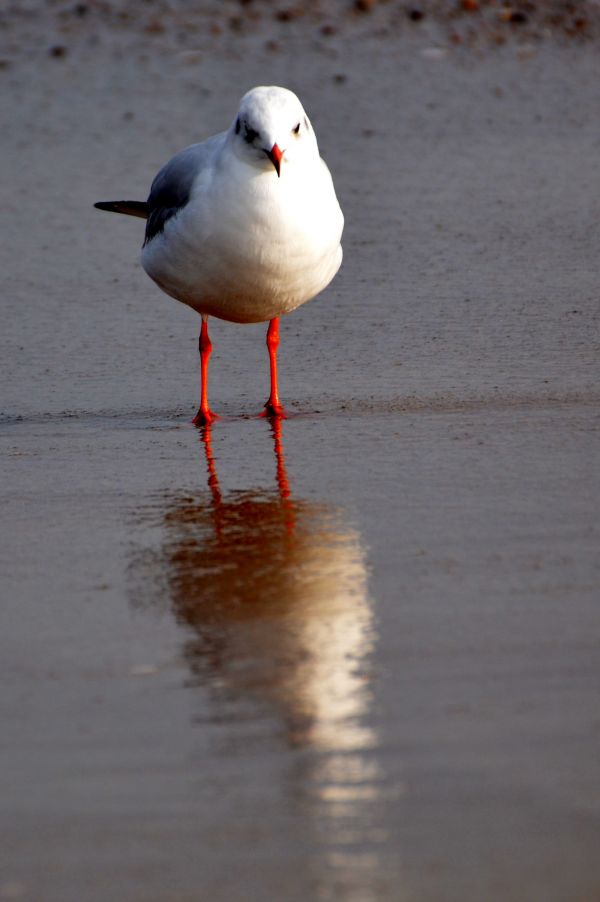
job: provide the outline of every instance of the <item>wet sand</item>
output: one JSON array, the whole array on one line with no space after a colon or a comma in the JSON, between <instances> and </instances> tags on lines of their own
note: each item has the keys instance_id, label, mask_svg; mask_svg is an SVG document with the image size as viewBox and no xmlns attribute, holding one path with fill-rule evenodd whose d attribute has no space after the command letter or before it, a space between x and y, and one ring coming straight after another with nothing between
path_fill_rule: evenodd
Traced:
<instances>
[{"instance_id":1,"label":"wet sand","mask_svg":"<svg viewBox=\"0 0 600 902\"><path fill-rule=\"evenodd\" d=\"M365 18L324 37L321 20L225 30L182 50L169 32L103 29L95 41L26 24L39 41L28 54L14 46L24 24L9 29L1 99L3 166L11 192L3 206L2 503L2 574L0 898L62 902L230 900L592 900L600 897L599 633L598 484L598 130L600 67L596 44L527 36L502 46L453 44L434 26L385 38ZM293 414L279 429L256 417L269 387L263 328L212 323L211 402L224 416L207 435L189 425L197 400L197 316L159 293L139 268L140 222L98 214L92 202L119 196L144 197L156 169L176 150L225 126L246 87L271 81L297 89L311 114L347 219L344 269L326 293L282 322L282 396ZM46 52L66 41L66 55Z\"/></svg>"}]
</instances>

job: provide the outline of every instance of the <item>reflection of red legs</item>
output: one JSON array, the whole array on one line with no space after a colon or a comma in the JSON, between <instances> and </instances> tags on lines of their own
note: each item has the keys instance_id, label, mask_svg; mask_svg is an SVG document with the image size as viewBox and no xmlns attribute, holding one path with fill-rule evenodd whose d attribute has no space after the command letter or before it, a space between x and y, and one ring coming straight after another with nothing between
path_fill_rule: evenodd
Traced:
<instances>
[{"instance_id":1,"label":"reflection of red legs","mask_svg":"<svg viewBox=\"0 0 600 902\"><path fill-rule=\"evenodd\" d=\"M290 488L285 465L285 461L281 433L281 418L272 418L271 426L274 442L274 449L276 457L277 467L277 480L280 496L283 501L290 497Z\"/></svg>"},{"instance_id":2,"label":"reflection of red legs","mask_svg":"<svg viewBox=\"0 0 600 902\"><path fill-rule=\"evenodd\" d=\"M294 506L290 496L291 494L285 463L282 439L282 434L281 417L271 417L271 429L274 441L274 448L277 465L277 481L280 499L282 503L282 507L285 512L285 521L286 531L289 536L293 535L295 528L295 521Z\"/></svg>"},{"instance_id":3,"label":"reflection of red legs","mask_svg":"<svg viewBox=\"0 0 600 902\"><path fill-rule=\"evenodd\" d=\"M211 411L208 402L208 368L210 355L212 351L212 345L208 333L207 317L203 316L199 341L199 346L201 365L201 398L200 407L192 422L196 426L200 426L209 424L218 417Z\"/></svg>"},{"instance_id":4,"label":"reflection of red legs","mask_svg":"<svg viewBox=\"0 0 600 902\"><path fill-rule=\"evenodd\" d=\"M201 431L201 440L204 446L208 475L208 483L213 499L215 506L219 506L222 499L212 448L211 437L211 429L210 424L206 424Z\"/></svg>"},{"instance_id":5,"label":"reflection of red legs","mask_svg":"<svg viewBox=\"0 0 600 902\"><path fill-rule=\"evenodd\" d=\"M265 405L265 410L262 414L262 416L286 417L286 413L279 400L278 390L277 367L277 349L279 345L279 319L275 318L270 321L267 333L266 341L269 353L270 361L270 379L271 385L269 398Z\"/></svg>"}]
</instances>

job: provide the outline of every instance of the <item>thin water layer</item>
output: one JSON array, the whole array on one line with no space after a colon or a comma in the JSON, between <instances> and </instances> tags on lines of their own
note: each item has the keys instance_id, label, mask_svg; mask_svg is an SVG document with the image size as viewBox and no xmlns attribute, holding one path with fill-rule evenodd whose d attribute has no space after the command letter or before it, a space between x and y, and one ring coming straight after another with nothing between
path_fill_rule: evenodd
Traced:
<instances>
[{"instance_id":1,"label":"thin water layer","mask_svg":"<svg viewBox=\"0 0 600 902\"><path fill-rule=\"evenodd\" d=\"M451 884L454 898L519 898L520 891L555 899L594 892L598 804L593 748L598 580L593 494L581 491L593 483L597 423L588 404L532 409L300 417L271 426L263 420L231 419L199 434L192 426L74 421L12 425L3 429L10 478L2 503L13 528L2 543L6 590L2 704L5 714L3 843L11 850L9 878L27 898L77 899L81 879L93 880L90 898L194 898L198 885L216 899L245 899L245 886L266 897L376 899L437 897Z\"/></svg>"}]
</instances>

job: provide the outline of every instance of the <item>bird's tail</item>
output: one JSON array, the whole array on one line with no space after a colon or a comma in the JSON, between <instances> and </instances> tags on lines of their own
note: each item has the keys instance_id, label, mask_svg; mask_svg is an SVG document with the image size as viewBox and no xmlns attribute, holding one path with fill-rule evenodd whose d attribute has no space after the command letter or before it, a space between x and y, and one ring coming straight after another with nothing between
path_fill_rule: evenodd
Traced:
<instances>
[{"instance_id":1,"label":"bird's tail","mask_svg":"<svg viewBox=\"0 0 600 902\"><path fill-rule=\"evenodd\" d=\"M147 219L149 213L148 204L145 202L141 202L129 200L120 200L122 201L98 202L93 205L97 208L106 211L118 213Z\"/></svg>"}]
</instances>

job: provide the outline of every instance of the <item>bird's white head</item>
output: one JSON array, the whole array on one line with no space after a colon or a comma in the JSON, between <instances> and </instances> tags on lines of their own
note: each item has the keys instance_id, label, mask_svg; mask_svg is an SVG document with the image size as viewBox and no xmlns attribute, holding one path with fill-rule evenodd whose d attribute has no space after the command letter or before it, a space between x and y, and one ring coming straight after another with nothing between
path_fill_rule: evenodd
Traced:
<instances>
[{"instance_id":1,"label":"bird's white head","mask_svg":"<svg viewBox=\"0 0 600 902\"><path fill-rule=\"evenodd\" d=\"M319 159L316 137L309 120L297 96L288 89L275 86L261 86L252 89L242 97L238 113L230 129L228 138L236 154L248 162L266 171L281 176L288 165L307 164Z\"/></svg>"}]
</instances>

